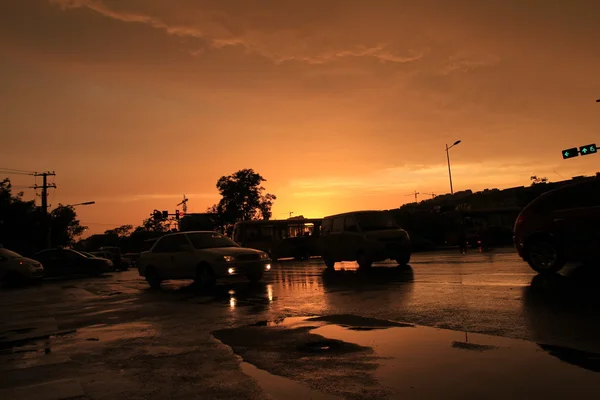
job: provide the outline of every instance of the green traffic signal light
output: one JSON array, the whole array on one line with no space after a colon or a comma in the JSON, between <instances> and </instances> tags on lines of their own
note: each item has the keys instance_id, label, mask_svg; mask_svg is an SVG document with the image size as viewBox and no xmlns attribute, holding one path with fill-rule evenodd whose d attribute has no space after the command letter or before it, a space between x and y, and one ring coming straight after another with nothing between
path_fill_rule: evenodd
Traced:
<instances>
[{"instance_id":1,"label":"green traffic signal light","mask_svg":"<svg viewBox=\"0 0 600 400\"><path fill-rule=\"evenodd\" d=\"M577 157L579 154L579 152L577 148L569 148L571 149L566 149L562 151L562 153L563 159L567 159Z\"/></svg>"},{"instance_id":2,"label":"green traffic signal light","mask_svg":"<svg viewBox=\"0 0 600 400\"><path fill-rule=\"evenodd\" d=\"M579 149L579 151L582 156L585 155L592 154L597 152L597 149L595 144L588 144L590 145L581 146Z\"/></svg>"}]
</instances>

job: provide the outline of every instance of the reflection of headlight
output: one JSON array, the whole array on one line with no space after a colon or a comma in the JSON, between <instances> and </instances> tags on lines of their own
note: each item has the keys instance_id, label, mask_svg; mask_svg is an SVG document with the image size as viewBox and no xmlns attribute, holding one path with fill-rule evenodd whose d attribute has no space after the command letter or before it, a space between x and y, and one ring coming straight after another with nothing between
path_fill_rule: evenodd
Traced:
<instances>
[{"instance_id":1,"label":"reflection of headlight","mask_svg":"<svg viewBox=\"0 0 600 400\"><path fill-rule=\"evenodd\" d=\"M260 259L265 259L269 258L268 254L266 253L261 253L260 255Z\"/></svg>"},{"instance_id":2,"label":"reflection of headlight","mask_svg":"<svg viewBox=\"0 0 600 400\"><path fill-rule=\"evenodd\" d=\"M223 256L223 261L227 262L231 262L235 261L235 257L231 256Z\"/></svg>"}]
</instances>

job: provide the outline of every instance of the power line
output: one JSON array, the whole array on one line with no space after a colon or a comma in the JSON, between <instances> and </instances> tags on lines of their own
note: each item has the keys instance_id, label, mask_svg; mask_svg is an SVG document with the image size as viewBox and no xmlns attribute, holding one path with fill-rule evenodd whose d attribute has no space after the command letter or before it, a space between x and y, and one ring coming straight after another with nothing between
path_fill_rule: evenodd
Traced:
<instances>
[{"instance_id":1,"label":"power line","mask_svg":"<svg viewBox=\"0 0 600 400\"><path fill-rule=\"evenodd\" d=\"M7 171L11 171L15 173L22 173L32 175L36 173L33 171L29 171L17 169L7 168L0 168L0 170Z\"/></svg>"},{"instance_id":2,"label":"power line","mask_svg":"<svg viewBox=\"0 0 600 400\"><path fill-rule=\"evenodd\" d=\"M108 226L117 226L117 227L122 225L124 224L116 223L108 223L90 222L81 222L82 225L89 225Z\"/></svg>"},{"instance_id":3,"label":"power line","mask_svg":"<svg viewBox=\"0 0 600 400\"><path fill-rule=\"evenodd\" d=\"M34 174L31 173L16 171L5 171L0 169L0 174L9 175L26 175L30 176Z\"/></svg>"}]
</instances>

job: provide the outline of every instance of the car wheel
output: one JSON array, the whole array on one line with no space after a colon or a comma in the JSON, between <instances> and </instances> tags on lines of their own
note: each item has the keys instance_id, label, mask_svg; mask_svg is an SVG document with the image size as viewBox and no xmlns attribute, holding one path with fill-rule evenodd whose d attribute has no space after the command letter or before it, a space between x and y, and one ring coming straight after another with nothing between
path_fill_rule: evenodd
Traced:
<instances>
[{"instance_id":1,"label":"car wheel","mask_svg":"<svg viewBox=\"0 0 600 400\"><path fill-rule=\"evenodd\" d=\"M395 259L399 266L405 266L409 264L411 256L411 254L409 253L402 255Z\"/></svg>"},{"instance_id":2,"label":"car wheel","mask_svg":"<svg viewBox=\"0 0 600 400\"><path fill-rule=\"evenodd\" d=\"M359 268L370 268L372 265L372 260L368 257L366 253L360 251L357 255L357 263L359 266Z\"/></svg>"},{"instance_id":3,"label":"car wheel","mask_svg":"<svg viewBox=\"0 0 600 400\"><path fill-rule=\"evenodd\" d=\"M322 258L327 269L332 270L334 270L335 265L336 261L334 259L327 255L323 255L323 257Z\"/></svg>"},{"instance_id":4,"label":"car wheel","mask_svg":"<svg viewBox=\"0 0 600 400\"><path fill-rule=\"evenodd\" d=\"M152 289L156 289L160 288L161 283L161 279L156 271L153 267L149 267L146 271L146 279L148 283Z\"/></svg>"},{"instance_id":5,"label":"car wheel","mask_svg":"<svg viewBox=\"0 0 600 400\"><path fill-rule=\"evenodd\" d=\"M216 283L215 275L211 267L206 264L204 264L197 267L196 272L195 283L202 288L208 288L213 287Z\"/></svg>"},{"instance_id":6,"label":"car wheel","mask_svg":"<svg viewBox=\"0 0 600 400\"><path fill-rule=\"evenodd\" d=\"M554 242L549 239L543 238L535 238L526 244L525 253L525 259L533 270L542 274L549 274L558 272L565 265L566 261L563 257L558 247Z\"/></svg>"}]
</instances>

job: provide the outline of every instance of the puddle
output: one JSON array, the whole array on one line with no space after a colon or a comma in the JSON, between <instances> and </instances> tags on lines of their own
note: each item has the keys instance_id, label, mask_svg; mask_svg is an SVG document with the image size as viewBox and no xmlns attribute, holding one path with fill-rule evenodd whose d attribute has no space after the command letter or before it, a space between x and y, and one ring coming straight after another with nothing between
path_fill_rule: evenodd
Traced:
<instances>
[{"instance_id":1,"label":"puddle","mask_svg":"<svg viewBox=\"0 0 600 400\"><path fill-rule=\"evenodd\" d=\"M77 338L83 339L94 338L102 342L106 342L144 337L154 336L156 332L151 324L143 322L132 322L134 323L129 323L110 325L87 327L78 330L75 336Z\"/></svg>"},{"instance_id":2,"label":"puddle","mask_svg":"<svg viewBox=\"0 0 600 400\"><path fill-rule=\"evenodd\" d=\"M393 389L395 396L411 398L444 398L449 393L458 398L513 398L514 394L526 389L540 395L545 394L553 398L567 398L573 395L573 385L576 381L578 397L587 398L597 398L600 394L600 386L597 375L593 372L598 366L598 359L591 356L575 358L586 360L588 368L582 368L582 362L569 362L567 358L544 351L543 347L527 341L417 326L411 329L390 328L386 330L368 331L357 331L337 325L325 325L310 332L329 338L371 347L383 358L375 374L382 384Z\"/></svg>"},{"instance_id":3,"label":"puddle","mask_svg":"<svg viewBox=\"0 0 600 400\"><path fill-rule=\"evenodd\" d=\"M335 315L323 317L299 317L259 322L251 326L213 332L216 338L233 349L243 359L242 370L255 379L266 392L278 399L303 398L337 398L360 399L407 398L411 399L434 398L472 398L504 399L524 396L529 392L552 398L600 398L600 382L597 374L600 370L600 355L555 346L539 345L528 341L412 325L348 315Z\"/></svg>"},{"instance_id":4,"label":"puddle","mask_svg":"<svg viewBox=\"0 0 600 400\"><path fill-rule=\"evenodd\" d=\"M340 397L322 393L306 387L290 379L274 375L255 366L243 361L240 365L242 372L256 380L261 388L271 397L275 400L340 400Z\"/></svg>"},{"instance_id":5,"label":"puddle","mask_svg":"<svg viewBox=\"0 0 600 400\"><path fill-rule=\"evenodd\" d=\"M101 324L93 325L76 330L75 334L61 341L60 344L56 343L53 348L65 351L72 348L77 349L84 345L91 346L104 346L108 343L121 340L128 340L146 337L150 337L155 336L156 332L152 324L144 322L135 322L131 323L117 324L112 325L106 324Z\"/></svg>"}]
</instances>

